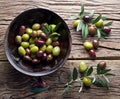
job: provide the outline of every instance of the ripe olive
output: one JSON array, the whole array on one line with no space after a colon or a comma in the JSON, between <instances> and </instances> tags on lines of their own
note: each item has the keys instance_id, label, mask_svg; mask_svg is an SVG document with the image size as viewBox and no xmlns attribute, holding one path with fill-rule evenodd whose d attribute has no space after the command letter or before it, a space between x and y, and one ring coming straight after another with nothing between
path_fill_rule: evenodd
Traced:
<instances>
[{"instance_id":1,"label":"ripe olive","mask_svg":"<svg viewBox=\"0 0 120 99\"><path fill-rule=\"evenodd\" d=\"M47 55L47 61L49 62L53 60L53 58L52 54L48 54L50 55Z\"/></svg>"},{"instance_id":2,"label":"ripe olive","mask_svg":"<svg viewBox=\"0 0 120 99\"><path fill-rule=\"evenodd\" d=\"M99 41L97 40L93 40L92 42L94 49L97 49L99 46Z\"/></svg>"},{"instance_id":3,"label":"ripe olive","mask_svg":"<svg viewBox=\"0 0 120 99\"><path fill-rule=\"evenodd\" d=\"M102 61L97 64L101 67L99 68L103 70L106 68L106 62L104 61Z\"/></svg>"},{"instance_id":4,"label":"ripe olive","mask_svg":"<svg viewBox=\"0 0 120 99\"><path fill-rule=\"evenodd\" d=\"M24 56L26 53L25 49L23 49L25 48L21 46L19 47L18 48L18 52L20 56Z\"/></svg>"},{"instance_id":5,"label":"ripe olive","mask_svg":"<svg viewBox=\"0 0 120 99\"><path fill-rule=\"evenodd\" d=\"M102 31L107 34L109 34L111 30L111 28L106 26L104 27L103 27Z\"/></svg>"},{"instance_id":6,"label":"ripe olive","mask_svg":"<svg viewBox=\"0 0 120 99\"><path fill-rule=\"evenodd\" d=\"M32 29L35 30L41 29L40 28L40 24L38 23L36 23L32 25Z\"/></svg>"},{"instance_id":7,"label":"ripe olive","mask_svg":"<svg viewBox=\"0 0 120 99\"><path fill-rule=\"evenodd\" d=\"M45 53L43 53L42 60L46 60L47 58L47 54Z\"/></svg>"},{"instance_id":8,"label":"ripe olive","mask_svg":"<svg viewBox=\"0 0 120 99\"><path fill-rule=\"evenodd\" d=\"M23 42L24 41L28 41L29 39L29 34L26 34L26 33L22 35Z\"/></svg>"},{"instance_id":9,"label":"ripe olive","mask_svg":"<svg viewBox=\"0 0 120 99\"><path fill-rule=\"evenodd\" d=\"M52 42L52 44L55 48L55 46L59 46L60 45L59 41L56 41Z\"/></svg>"},{"instance_id":10,"label":"ripe olive","mask_svg":"<svg viewBox=\"0 0 120 99\"><path fill-rule=\"evenodd\" d=\"M40 46L45 44L45 41L41 40L36 40L35 43L37 46Z\"/></svg>"},{"instance_id":11,"label":"ripe olive","mask_svg":"<svg viewBox=\"0 0 120 99\"><path fill-rule=\"evenodd\" d=\"M33 65L34 64L37 64L41 61L35 58L32 60Z\"/></svg>"},{"instance_id":12,"label":"ripe olive","mask_svg":"<svg viewBox=\"0 0 120 99\"><path fill-rule=\"evenodd\" d=\"M76 19L73 23L73 26L76 28L77 27L79 22L80 22L79 18L77 21Z\"/></svg>"},{"instance_id":13,"label":"ripe olive","mask_svg":"<svg viewBox=\"0 0 120 99\"><path fill-rule=\"evenodd\" d=\"M96 27L92 25L88 27L89 35L92 36L96 35Z\"/></svg>"},{"instance_id":14,"label":"ripe olive","mask_svg":"<svg viewBox=\"0 0 120 99\"><path fill-rule=\"evenodd\" d=\"M36 57L40 57L39 58L43 56L43 51L41 50L39 50L36 55L38 56Z\"/></svg>"},{"instance_id":15,"label":"ripe olive","mask_svg":"<svg viewBox=\"0 0 120 99\"><path fill-rule=\"evenodd\" d=\"M86 77L84 77L83 80L82 80L84 85L88 87L90 87L92 84L92 80L90 78Z\"/></svg>"},{"instance_id":16,"label":"ripe olive","mask_svg":"<svg viewBox=\"0 0 120 99\"><path fill-rule=\"evenodd\" d=\"M27 61L32 61L32 58L28 55L26 55L22 58Z\"/></svg>"},{"instance_id":17,"label":"ripe olive","mask_svg":"<svg viewBox=\"0 0 120 99\"><path fill-rule=\"evenodd\" d=\"M96 55L95 50L91 49L92 50L88 50L90 51L88 52L91 58L94 59L96 58Z\"/></svg>"},{"instance_id":18,"label":"ripe olive","mask_svg":"<svg viewBox=\"0 0 120 99\"><path fill-rule=\"evenodd\" d=\"M31 34L33 30L30 28L26 28L26 30L25 30L27 34L31 35Z\"/></svg>"},{"instance_id":19,"label":"ripe olive","mask_svg":"<svg viewBox=\"0 0 120 99\"><path fill-rule=\"evenodd\" d=\"M85 23L89 23L91 21L91 17L87 15L83 16L83 19Z\"/></svg>"},{"instance_id":20,"label":"ripe olive","mask_svg":"<svg viewBox=\"0 0 120 99\"><path fill-rule=\"evenodd\" d=\"M25 50L27 55L31 55L29 54L31 53L29 48L26 48Z\"/></svg>"},{"instance_id":21,"label":"ripe olive","mask_svg":"<svg viewBox=\"0 0 120 99\"><path fill-rule=\"evenodd\" d=\"M46 49L46 51L48 54L52 53L53 49L53 46L52 45L48 45Z\"/></svg>"},{"instance_id":22,"label":"ripe olive","mask_svg":"<svg viewBox=\"0 0 120 99\"><path fill-rule=\"evenodd\" d=\"M95 22L96 27L102 27L103 25L103 20L101 18L96 24Z\"/></svg>"},{"instance_id":23,"label":"ripe olive","mask_svg":"<svg viewBox=\"0 0 120 99\"><path fill-rule=\"evenodd\" d=\"M48 38L46 34L42 32L41 34L40 32L40 36L43 40L47 40Z\"/></svg>"},{"instance_id":24,"label":"ripe olive","mask_svg":"<svg viewBox=\"0 0 120 99\"><path fill-rule=\"evenodd\" d=\"M55 56L59 56L60 52L60 47L59 46L55 46L52 51L52 55Z\"/></svg>"},{"instance_id":25,"label":"ripe olive","mask_svg":"<svg viewBox=\"0 0 120 99\"><path fill-rule=\"evenodd\" d=\"M87 50L93 49L93 44L91 42L85 41L83 44L84 48Z\"/></svg>"},{"instance_id":26,"label":"ripe olive","mask_svg":"<svg viewBox=\"0 0 120 99\"><path fill-rule=\"evenodd\" d=\"M79 71L82 73L86 71L87 70L87 66L85 62L81 61L79 64Z\"/></svg>"},{"instance_id":27,"label":"ripe olive","mask_svg":"<svg viewBox=\"0 0 120 99\"><path fill-rule=\"evenodd\" d=\"M15 41L18 45L19 44L22 42L22 37L19 35L17 35L15 39Z\"/></svg>"},{"instance_id":28,"label":"ripe olive","mask_svg":"<svg viewBox=\"0 0 120 99\"><path fill-rule=\"evenodd\" d=\"M27 42L23 41L21 44L22 47L27 48L29 47L29 42Z\"/></svg>"},{"instance_id":29,"label":"ripe olive","mask_svg":"<svg viewBox=\"0 0 120 99\"><path fill-rule=\"evenodd\" d=\"M19 30L19 35L21 35L22 36L25 32L25 27L26 26L22 25Z\"/></svg>"}]
</instances>

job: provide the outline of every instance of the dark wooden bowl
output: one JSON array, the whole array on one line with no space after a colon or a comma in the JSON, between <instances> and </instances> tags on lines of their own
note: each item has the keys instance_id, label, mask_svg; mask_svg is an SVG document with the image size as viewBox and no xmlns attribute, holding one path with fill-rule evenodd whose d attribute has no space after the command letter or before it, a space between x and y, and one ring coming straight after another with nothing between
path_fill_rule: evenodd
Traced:
<instances>
[{"instance_id":1,"label":"dark wooden bowl","mask_svg":"<svg viewBox=\"0 0 120 99\"><path fill-rule=\"evenodd\" d=\"M44 9L40 8L35 8L37 9L31 9L24 12L19 15L12 21L7 30L5 37L5 52L8 59L8 60L14 68L23 73L32 76L40 76L47 75L54 72L60 68L66 61L70 53L71 47L71 37L69 29L67 25L61 17L55 13L49 10ZM18 33L19 29L21 25L30 26L35 23L43 23L46 22L49 24L56 24L60 22L61 22L60 29L59 27L58 32L61 34L60 39L61 46L60 44L61 50L60 56L55 59L54 62L47 64L41 64L41 63L36 66L36 68L32 68L31 64L27 63L24 62L20 57L17 52L17 49L18 47L15 42L15 38Z\"/></svg>"}]
</instances>

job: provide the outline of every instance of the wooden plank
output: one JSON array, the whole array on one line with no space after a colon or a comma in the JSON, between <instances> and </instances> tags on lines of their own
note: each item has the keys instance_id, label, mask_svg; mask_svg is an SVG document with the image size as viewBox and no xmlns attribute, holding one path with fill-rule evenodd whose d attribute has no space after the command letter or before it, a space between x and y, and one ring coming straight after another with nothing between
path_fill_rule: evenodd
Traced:
<instances>
[{"instance_id":1,"label":"wooden plank","mask_svg":"<svg viewBox=\"0 0 120 99\"><path fill-rule=\"evenodd\" d=\"M11 98L10 99L30 99L33 97L36 99L68 99L66 98L73 99L88 99L92 97L94 97L91 99L119 99L120 95L120 90L119 92L120 86L119 87L120 81L120 79L117 79L120 77L119 70L120 72L119 64L120 66L120 61L118 60L108 61L110 60L103 60L108 64L108 68L112 69L112 71L110 71L116 75L114 76L109 77L110 83L110 90L106 90L102 88L99 88L92 86L91 89L87 90L86 91L79 94L78 92L79 86L76 88L71 92L63 97L61 94L62 94L64 88L64 84L66 83L68 75L73 68L76 67L77 69L79 62L82 60L68 60L63 66L61 69L54 73L50 75L42 77L50 87L49 90L39 94L35 94L31 93L29 89L33 78L20 73L13 68L8 62L0 62L0 67L1 65L0 72L0 95L1 99L9 99L8 97L13 97ZM91 65L95 68L97 63L101 60L94 61L90 61L86 60L87 65ZM108 96L109 94L109 98Z\"/></svg>"}]
</instances>

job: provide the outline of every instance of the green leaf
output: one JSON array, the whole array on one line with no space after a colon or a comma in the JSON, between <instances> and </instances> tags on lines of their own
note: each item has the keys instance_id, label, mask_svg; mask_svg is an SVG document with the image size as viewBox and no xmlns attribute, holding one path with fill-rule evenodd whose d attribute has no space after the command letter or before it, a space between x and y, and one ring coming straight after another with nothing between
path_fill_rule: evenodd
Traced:
<instances>
[{"instance_id":1,"label":"green leaf","mask_svg":"<svg viewBox=\"0 0 120 99\"><path fill-rule=\"evenodd\" d=\"M100 29L97 29L97 31L98 41L101 37L101 33Z\"/></svg>"},{"instance_id":2,"label":"green leaf","mask_svg":"<svg viewBox=\"0 0 120 99\"><path fill-rule=\"evenodd\" d=\"M51 38L59 37L60 35L60 34L55 32L51 34L48 36Z\"/></svg>"},{"instance_id":3,"label":"green leaf","mask_svg":"<svg viewBox=\"0 0 120 99\"><path fill-rule=\"evenodd\" d=\"M85 24L83 24L82 27L82 37L84 40L85 30Z\"/></svg>"},{"instance_id":4,"label":"green leaf","mask_svg":"<svg viewBox=\"0 0 120 99\"><path fill-rule=\"evenodd\" d=\"M81 11L79 15L82 16L84 13L84 4L81 4Z\"/></svg>"},{"instance_id":5,"label":"green leaf","mask_svg":"<svg viewBox=\"0 0 120 99\"><path fill-rule=\"evenodd\" d=\"M102 16L101 18L103 21L107 19L107 18Z\"/></svg>"},{"instance_id":6,"label":"green leaf","mask_svg":"<svg viewBox=\"0 0 120 99\"><path fill-rule=\"evenodd\" d=\"M108 26L112 25L113 22L111 21L105 24L104 25L104 26Z\"/></svg>"},{"instance_id":7,"label":"green leaf","mask_svg":"<svg viewBox=\"0 0 120 99\"><path fill-rule=\"evenodd\" d=\"M83 39L84 39L85 41L88 36L88 25L86 23L85 27L85 31Z\"/></svg>"},{"instance_id":8,"label":"green leaf","mask_svg":"<svg viewBox=\"0 0 120 99\"><path fill-rule=\"evenodd\" d=\"M99 65L97 65L97 74L99 75L101 73L101 69Z\"/></svg>"},{"instance_id":9,"label":"green leaf","mask_svg":"<svg viewBox=\"0 0 120 99\"><path fill-rule=\"evenodd\" d=\"M94 24L98 22L101 18L101 14L98 15L100 16L96 17L98 18L92 19L91 23L92 21L92 24Z\"/></svg>"},{"instance_id":10,"label":"green leaf","mask_svg":"<svg viewBox=\"0 0 120 99\"><path fill-rule=\"evenodd\" d=\"M96 81L92 84L98 87L103 87L101 83L97 80L94 80Z\"/></svg>"},{"instance_id":11,"label":"green leaf","mask_svg":"<svg viewBox=\"0 0 120 99\"><path fill-rule=\"evenodd\" d=\"M76 31L80 31L82 28L83 23L81 19L79 23L78 23Z\"/></svg>"},{"instance_id":12,"label":"green leaf","mask_svg":"<svg viewBox=\"0 0 120 99\"><path fill-rule=\"evenodd\" d=\"M92 10L89 14L90 17L93 17L94 15L94 10Z\"/></svg>"},{"instance_id":13,"label":"green leaf","mask_svg":"<svg viewBox=\"0 0 120 99\"><path fill-rule=\"evenodd\" d=\"M79 18L79 16L77 15L73 15L72 17L71 15L69 19L73 19L74 20Z\"/></svg>"},{"instance_id":14,"label":"green leaf","mask_svg":"<svg viewBox=\"0 0 120 99\"><path fill-rule=\"evenodd\" d=\"M61 22L59 22L56 26L52 32L56 32L60 26L61 24Z\"/></svg>"},{"instance_id":15,"label":"green leaf","mask_svg":"<svg viewBox=\"0 0 120 99\"><path fill-rule=\"evenodd\" d=\"M110 69L103 69L105 70L101 70L100 74L104 74L109 72L110 71L112 70Z\"/></svg>"},{"instance_id":16,"label":"green leaf","mask_svg":"<svg viewBox=\"0 0 120 99\"><path fill-rule=\"evenodd\" d=\"M76 80L78 76L78 73L76 68L74 68L72 74L73 81L74 80Z\"/></svg>"},{"instance_id":17,"label":"green leaf","mask_svg":"<svg viewBox=\"0 0 120 99\"><path fill-rule=\"evenodd\" d=\"M76 79L75 82L81 83L79 82L83 81L79 78L80 79Z\"/></svg>"},{"instance_id":18,"label":"green leaf","mask_svg":"<svg viewBox=\"0 0 120 99\"><path fill-rule=\"evenodd\" d=\"M40 87L33 87L35 88L31 88L31 92L36 93L38 93L48 90L48 87L38 88Z\"/></svg>"},{"instance_id":19,"label":"green leaf","mask_svg":"<svg viewBox=\"0 0 120 99\"><path fill-rule=\"evenodd\" d=\"M91 66L87 69L86 73L86 77L87 76L91 75L93 71L93 67Z\"/></svg>"},{"instance_id":20,"label":"green leaf","mask_svg":"<svg viewBox=\"0 0 120 99\"><path fill-rule=\"evenodd\" d=\"M50 32L50 28L48 24L46 22L44 26L42 29L43 32L48 35Z\"/></svg>"},{"instance_id":21,"label":"green leaf","mask_svg":"<svg viewBox=\"0 0 120 99\"><path fill-rule=\"evenodd\" d=\"M103 74L107 76L107 75L110 76L108 75L115 76L115 74L109 73L107 73Z\"/></svg>"},{"instance_id":22,"label":"green leaf","mask_svg":"<svg viewBox=\"0 0 120 99\"><path fill-rule=\"evenodd\" d=\"M72 85L68 85L64 90L62 95L64 95L68 93L73 87Z\"/></svg>"},{"instance_id":23,"label":"green leaf","mask_svg":"<svg viewBox=\"0 0 120 99\"><path fill-rule=\"evenodd\" d=\"M106 38L104 37L108 37L108 34L105 33L101 31L101 37Z\"/></svg>"}]
</instances>

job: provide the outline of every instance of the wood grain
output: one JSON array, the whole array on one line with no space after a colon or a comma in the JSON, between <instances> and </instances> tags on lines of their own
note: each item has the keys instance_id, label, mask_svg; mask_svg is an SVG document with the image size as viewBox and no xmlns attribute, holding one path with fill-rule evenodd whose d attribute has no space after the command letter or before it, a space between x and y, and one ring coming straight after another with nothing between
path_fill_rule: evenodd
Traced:
<instances>
[{"instance_id":1,"label":"wood grain","mask_svg":"<svg viewBox=\"0 0 120 99\"><path fill-rule=\"evenodd\" d=\"M0 0L0 54L0 99L91 99L89 98L96 99L120 99L120 68L119 69L120 63L120 1L116 0L13 0L15 1L9 0ZM26 10L32 8L45 8L53 11L61 16L65 21L67 23L71 33L72 39L72 44L71 53L68 59L68 60L63 67L55 73L44 77L43 78L47 83L50 87L49 90L38 94L34 94L30 92L30 86L34 77L30 77L23 74L22 74L14 69L9 63L5 55L4 48L4 37L8 26L13 19L22 12ZM97 56L96 60L92 61L85 50L84 49L82 44L81 34L75 31L72 25L73 21L74 20L69 20L69 16L77 14L80 10L80 4L82 1L85 5L85 10L88 11L95 10L95 16L96 16L100 13L102 13L106 18L107 16L107 21L113 21L113 25L111 26L112 30L110 36L105 39L101 39L99 48L96 52ZM66 96L62 96L61 94L64 88L63 87L67 79L68 74L73 67L77 67L79 62L79 61L84 60L88 64L93 64L94 68L99 61L104 60L106 61L109 66L108 67L112 69L112 72L116 75L109 77L110 81L110 90L106 90L92 86L92 88L84 92L79 94L77 89L79 89L79 86L67 95ZM89 37L89 42L93 39ZM60 76L60 81L58 76Z\"/></svg>"}]
</instances>

